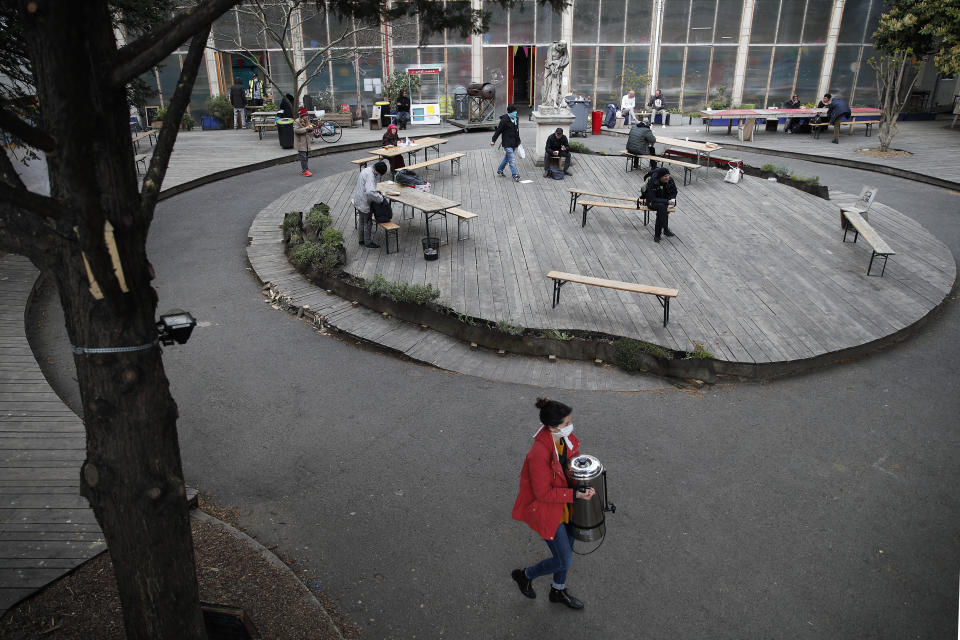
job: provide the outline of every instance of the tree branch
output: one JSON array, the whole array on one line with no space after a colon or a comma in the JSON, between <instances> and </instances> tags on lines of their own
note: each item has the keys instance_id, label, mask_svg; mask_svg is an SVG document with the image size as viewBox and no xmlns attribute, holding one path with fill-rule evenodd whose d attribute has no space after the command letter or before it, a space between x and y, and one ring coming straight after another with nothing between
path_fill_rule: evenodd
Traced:
<instances>
[{"instance_id":1,"label":"tree branch","mask_svg":"<svg viewBox=\"0 0 960 640\"><path fill-rule=\"evenodd\" d=\"M26 189L25 184L16 170L12 162L8 153L4 150L0 148L0 182L5 183L10 186L15 188Z\"/></svg>"},{"instance_id":2,"label":"tree branch","mask_svg":"<svg viewBox=\"0 0 960 640\"><path fill-rule=\"evenodd\" d=\"M56 146L55 140L44 131L37 127L29 124L19 117L4 108L0 108L0 128L20 139L28 145L40 150L48 152L55 150Z\"/></svg>"},{"instance_id":3,"label":"tree branch","mask_svg":"<svg viewBox=\"0 0 960 640\"><path fill-rule=\"evenodd\" d=\"M0 197L0 249L28 257L39 268L48 271L51 262L59 252L56 249L62 241L54 229L32 213Z\"/></svg>"},{"instance_id":4,"label":"tree branch","mask_svg":"<svg viewBox=\"0 0 960 640\"><path fill-rule=\"evenodd\" d=\"M197 32L191 41L188 53L184 60L179 80L162 126L150 164L145 176L141 193L141 215L147 228L152 219L161 185L168 167L181 119L186 110L204 52L211 27L208 23L201 31Z\"/></svg>"},{"instance_id":5,"label":"tree branch","mask_svg":"<svg viewBox=\"0 0 960 640\"><path fill-rule=\"evenodd\" d=\"M14 187L6 183L0 182L0 201L6 202L20 209L22 213L28 213L36 216L54 219L59 219L65 216L58 202L50 197L40 195L23 188Z\"/></svg>"},{"instance_id":6,"label":"tree branch","mask_svg":"<svg viewBox=\"0 0 960 640\"><path fill-rule=\"evenodd\" d=\"M210 0L204 4L186 11L181 15L117 51L116 63L112 66L111 81L116 86L123 86L161 61L192 35L205 28L208 33L210 24L241 0Z\"/></svg>"}]
</instances>

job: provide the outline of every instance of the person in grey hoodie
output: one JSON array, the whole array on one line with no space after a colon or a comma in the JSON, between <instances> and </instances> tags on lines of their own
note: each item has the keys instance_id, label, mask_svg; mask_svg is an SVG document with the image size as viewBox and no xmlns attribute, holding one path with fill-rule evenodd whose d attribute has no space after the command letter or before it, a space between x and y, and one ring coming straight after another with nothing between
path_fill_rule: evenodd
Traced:
<instances>
[{"instance_id":1,"label":"person in grey hoodie","mask_svg":"<svg viewBox=\"0 0 960 640\"><path fill-rule=\"evenodd\" d=\"M362 224L360 232L359 244L368 248L379 248L380 246L372 241L373 227L373 215L371 203L384 201L384 197L377 189L377 181L387 173L387 166L385 162L379 161L372 167L365 167L360 172L352 198L353 205L359 210Z\"/></svg>"}]
</instances>

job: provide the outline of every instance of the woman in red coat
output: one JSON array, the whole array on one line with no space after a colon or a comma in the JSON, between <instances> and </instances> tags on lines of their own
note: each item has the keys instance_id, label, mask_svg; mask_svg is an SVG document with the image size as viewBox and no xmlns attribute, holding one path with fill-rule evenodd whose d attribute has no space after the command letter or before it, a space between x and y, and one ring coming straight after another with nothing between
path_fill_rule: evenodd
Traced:
<instances>
[{"instance_id":1,"label":"woman in red coat","mask_svg":"<svg viewBox=\"0 0 960 640\"><path fill-rule=\"evenodd\" d=\"M582 609L584 604L566 592L566 575L572 560L573 536L568 527L574 499L591 500L595 493L593 487L576 493L567 485L566 472L567 461L579 455L579 441L572 433L572 409L565 404L539 397L535 405L540 411L541 429L536 433L534 443L526 456L521 473L519 492L513 508L512 517L529 525L548 545L552 556L530 567L513 570L512 575L522 594L532 599L537 597L532 585L533 579L550 573L554 576L549 598L551 602L562 603L573 609Z\"/></svg>"}]
</instances>

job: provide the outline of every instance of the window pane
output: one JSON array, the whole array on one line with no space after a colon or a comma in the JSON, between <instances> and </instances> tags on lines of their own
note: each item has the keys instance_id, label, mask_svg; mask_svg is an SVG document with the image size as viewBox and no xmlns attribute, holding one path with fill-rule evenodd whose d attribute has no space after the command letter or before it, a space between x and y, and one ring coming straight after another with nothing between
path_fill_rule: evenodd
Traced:
<instances>
[{"instance_id":1,"label":"window pane","mask_svg":"<svg viewBox=\"0 0 960 640\"><path fill-rule=\"evenodd\" d=\"M504 112L507 104L507 85L506 81L507 73L507 47L483 47L483 81L494 84L496 90L495 103L498 116Z\"/></svg>"},{"instance_id":2,"label":"window pane","mask_svg":"<svg viewBox=\"0 0 960 640\"><path fill-rule=\"evenodd\" d=\"M602 0L600 20L600 42L609 43L619 43L623 42L624 34L624 26L626 21L625 12L625 0ZM632 15L629 20L633 23Z\"/></svg>"},{"instance_id":3,"label":"window pane","mask_svg":"<svg viewBox=\"0 0 960 640\"><path fill-rule=\"evenodd\" d=\"M240 41L235 10L230 10L218 19L213 25L212 30L216 46L221 49L232 50L238 49Z\"/></svg>"},{"instance_id":4,"label":"window pane","mask_svg":"<svg viewBox=\"0 0 960 640\"><path fill-rule=\"evenodd\" d=\"M769 71L770 57L772 53L772 47L758 47L750 46L748 53L748 60L741 103L752 104L759 108L766 107L765 99L767 80Z\"/></svg>"},{"instance_id":5,"label":"window pane","mask_svg":"<svg viewBox=\"0 0 960 640\"><path fill-rule=\"evenodd\" d=\"M776 104L780 106L791 98L798 51L796 46L776 47L774 55L774 65L771 77L768 100L768 104ZM807 102L812 96L799 96L801 102Z\"/></svg>"},{"instance_id":6,"label":"window pane","mask_svg":"<svg viewBox=\"0 0 960 640\"><path fill-rule=\"evenodd\" d=\"M160 91L162 94L164 106L168 107L173 96L179 78L180 70L180 65L179 56L175 54L171 54L165 58L163 62L158 65L160 82ZM155 104L160 105L159 96Z\"/></svg>"},{"instance_id":7,"label":"window pane","mask_svg":"<svg viewBox=\"0 0 960 640\"><path fill-rule=\"evenodd\" d=\"M839 34L839 42L844 43L861 43L863 39L863 32L869 12L871 0L846 0L841 24Z\"/></svg>"},{"instance_id":8,"label":"window pane","mask_svg":"<svg viewBox=\"0 0 960 640\"><path fill-rule=\"evenodd\" d=\"M418 50L415 48L398 48L394 50L394 69L405 69L410 65L418 64Z\"/></svg>"},{"instance_id":9,"label":"window pane","mask_svg":"<svg viewBox=\"0 0 960 640\"><path fill-rule=\"evenodd\" d=\"M620 77L622 66L624 47L599 47L599 67L597 77L597 104L603 104L613 101L619 102L619 97L621 96ZM626 94L626 89L621 93Z\"/></svg>"},{"instance_id":10,"label":"window pane","mask_svg":"<svg viewBox=\"0 0 960 640\"><path fill-rule=\"evenodd\" d=\"M447 50L447 75L448 91L452 95L456 87L461 87L465 88L470 83L472 71L471 66L471 49L468 47L449 47Z\"/></svg>"},{"instance_id":11,"label":"window pane","mask_svg":"<svg viewBox=\"0 0 960 640\"><path fill-rule=\"evenodd\" d=\"M308 81L309 93L315 96L319 93L328 89L330 84L330 80L329 67L327 63L323 63L322 66L314 64L308 66L308 70L307 77L317 75ZM311 51L306 51L307 56L311 55Z\"/></svg>"},{"instance_id":12,"label":"window pane","mask_svg":"<svg viewBox=\"0 0 960 640\"><path fill-rule=\"evenodd\" d=\"M328 13L328 18L330 37L332 42L339 47L349 47L353 45L353 40L352 36L344 38L344 36L352 31L352 21L349 17L343 19L332 13Z\"/></svg>"},{"instance_id":13,"label":"window pane","mask_svg":"<svg viewBox=\"0 0 960 640\"><path fill-rule=\"evenodd\" d=\"M868 43L872 43L873 39L873 35L879 26L879 22L880 18L883 14L885 9L881 0L874 0L871 11L866 31L866 36L865 41Z\"/></svg>"},{"instance_id":14,"label":"window pane","mask_svg":"<svg viewBox=\"0 0 960 640\"><path fill-rule=\"evenodd\" d=\"M785 0L782 4L779 23L779 27L777 38L777 43L791 43L796 44L800 43L804 12L806 4L803 0Z\"/></svg>"},{"instance_id":15,"label":"window pane","mask_svg":"<svg viewBox=\"0 0 960 640\"><path fill-rule=\"evenodd\" d=\"M570 93L592 96L594 83L594 64L596 53L596 47L574 47L572 53L571 67L572 69Z\"/></svg>"},{"instance_id":16,"label":"window pane","mask_svg":"<svg viewBox=\"0 0 960 640\"><path fill-rule=\"evenodd\" d=\"M818 88L824 48L820 47L801 47L800 52L800 61L797 79L796 91L800 96L802 102L812 101L816 103L821 97L816 95Z\"/></svg>"},{"instance_id":17,"label":"window pane","mask_svg":"<svg viewBox=\"0 0 960 640\"><path fill-rule=\"evenodd\" d=\"M198 70L197 76L190 96L190 102L189 106L191 115L199 126L201 117L209 114L206 108L206 102L210 97L207 72L205 64L200 64Z\"/></svg>"},{"instance_id":18,"label":"window pane","mask_svg":"<svg viewBox=\"0 0 960 640\"><path fill-rule=\"evenodd\" d=\"M358 31L356 35L357 45L362 46L375 47L382 48L382 39L379 21L364 21L357 24Z\"/></svg>"},{"instance_id":19,"label":"window pane","mask_svg":"<svg viewBox=\"0 0 960 640\"><path fill-rule=\"evenodd\" d=\"M876 54L872 46L864 46L859 74L857 81L856 90L854 101L850 106L864 106L875 107L878 103L878 94L875 71L868 63L869 59Z\"/></svg>"},{"instance_id":20,"label":"window pane","mask_svg":"<svg viewBox=\"0 0 960 640\"><path fill-rule=\"evenodd\" d=\"M757 0L755 5L750 40L751 44L773 43L776 32L777 21L777 17L780 6L780 0Z\"/></svg>"},{"instance_id":21,"label":"window pane","mask_svg":"<svg viewBox=\"0 0 960 640\"><path fill-rule=\"evenodd\" d=\"M585 43L597 43L597 18L600 8L600 4L599 0L574 0L574 7L573 30L573 41L578 44Z\"/></svg>"},{"instance_id":22,"label":"window pane","mask_svg":"<svg viewBox=\"0 0 960 640\"><path fill-rule=\"evenodd\" d=\"M315 4L303 3L300 8L304 43L304 47L313 48L324 46L327 44L326 22L326 16L325 9L322 7L318 10Z\"/></svg>"},{"instance_id":23,"label":"window pane","mask_svg":"<svg viewBox=\"0 0 960 640\"><path fill-rule=\"evenodd\" d=\"M536 42L546 44L560 40L561 30L561 14L555 12L548 6L542 5L537 8L537 17Z\"/></svg>"},{"instance_id":24,"label":"window pane","mask_svg":"<svg viewBox=\"0 0 960 640\"><path fill-rule=\"evenodd\" d=\"M716 26L714 40L715 43L724 44L734 44L738 43L743 4L742 0L718 0L718 8L716 18Z\"/></svg>"},{"instance_id":25,"label":"window pane","mask_svg":"<svg viewBox=\"0 0 960 640\"><path fill-rule=\"evenodd\" d=\"M660 88L664 96L667 107L676 107L679 101L682 72L682 65L684 46L663 46L661 50L659 82L656 88Z\"/></svg>"},{"instance_id":26,"label":"window pane","mask_svg":"<svg viewBox=\"0 0 960 640\"><path fill-rule=\"evenodd\" d=\"M649 43L651 39L653 0L628 0L628 20L625 43L635 43L633 44Z\"/></svg>"},{"instance_id":27,"label":"window pane","mask_svg":"<svg viewBox=\"0 0 960 640\"><path fill-rule=\"evenodd\" d=\"M714 20L716 8L716 0L693 0L693 5L692 12L690 16L690 26L688 36L688 42L697 43L709 43L713 41Z\"/></svg>"},{"instance_id":28,"label":"window pane","mask_svg":"<svg viewBox=\"0 0 960 640\"><path fill-rule=\"evenodd\" d=\"M403 45L418 45L418 27L415 19L405 17L391 24L392 39L394 46Z\"/></svg>"},{"instance_id":29,"label":"window pane","mask_svg":"<svg viewBox=\"0 0 960 640\"><path fill-rule=\"evenodd\" d=\"M279 51L269 52L269 63L270 75L276 86L271 87L269 82L264 82L268 91L272 88L275 103L279 107L284 95L293 92L292 72Z\"/></svg>"},{"instance_id":30,"label":"window pane","mask_svg":"<svg viewBox=\"0 0 960 640\"><path fill-rule=\"evenodd\" d=\"M239 16L241 43L243 47L254 50L265 48L265 40L261 32L258 21L256 17L247 13L240 12Z\"/></svg>"},{"instance_id":31,"label":"window pane","mask_svg":"<svg viewBox=\"0 0 960 640\"><path fill-rule=\"evenodd\" d=\"M705 106L704 102L706 94L711 47L688 47L686 74L684 83L683 104L684 109L698 109Z\"/></svg>"},{"instance_id":32,"label":"window pane","mask_svg":"<svg viewBox=\"0 0 960 640\"><path fill-rule=\"evenodd\" d=\"M664 0L664 14L662 34L662 43L686 43L686 37L690 0Z\"/></svg>"},{"instance_id":33,"label":"window pane","mask_svg":"<svg viewBox=\"0 0 960 640\"><path fill-rule=\"evenodd\" d=\"M523 5L514 8L510 14L510 42L514 44L529 44L534 42L534 4L531 2L524 2Z\"/></svg>"},{"instance_id":34,"label":"window pane","mask_svg":"<svg viewBox=\"0 0 960 640\"><path fill-rule=\"evenodd\" d=\"M858 67L857 61L860 45L838 45L832 71L829 91L833 94L848 99L852 92L855 74Z\"/></svg>"},{"instance_id":35,"label":"window pane","mask_svg":"<svg viewBox=\"0 0 960 640\"><path fill-rule=\"evenodd\" d=\"M634 72L640 75L647 73L649 61L649 46L632 46L625 48L625 70ZM635 90L638 96L638 100L642 100L647 90L647 86L624 86L624 93L631 89Z\"/></svg>"},{"instance_id":36,"label":"window pane","mask_svg":"<svg viewBox=\"0 0 960 640\"><path fill-rule=\"evenodd\" d=\"M467 45L471 43L471 34L468 33L462 36L458 30L452 29L448 29L446 35L448 45ZM461 5L469 9L469 0L448 0L448 7L455 7Z\"/></svg>"},{"instance_id":37,"label":"window pane","mask_svg":"<svg viewBox=\"0 0 960 640\"><path fill-rule=\"evenodd\" d=\"M709 92L709 96L712 101L717 95L717 87L721 86L725 87L725 96L729 99L732 89L734 79L737 53L737 47L731 46L726 47L714 47L713 52L713 61L710 68Z\"/></svg>"},{"instance_id":38,"label":"window pane","mask_svg":"<svg viewBox=\"0 0 960 640\"><path fill-rule=\"evenodd\" d=\"M826 39L833 2L832 0L808 0L807 10L803 36L803 43L824 43Z\"/></svg>"},{"instance_id":39,"label":"window pane","mask_svg":"<svg viewBox=\"0 0 960 640\"><path fill-rule=\"evenodd\" d=\"M483 3L483 11L490 13L489 26L489 31L482 36L484 44L503 44L507 42L508 13L498 4L490 2Z\"/></svg>"},{"instance_id":40,"label":"window pane","mask_svg":"<svg viewBox=\"0 0 960 640\"><path fill-rule=\"evenodd\" d=\"M353 64L349 61L339 60L332 63L335 93L338 110L340 105L344 104L356 106L356 84Z\"/></svg>"}]
</instances>

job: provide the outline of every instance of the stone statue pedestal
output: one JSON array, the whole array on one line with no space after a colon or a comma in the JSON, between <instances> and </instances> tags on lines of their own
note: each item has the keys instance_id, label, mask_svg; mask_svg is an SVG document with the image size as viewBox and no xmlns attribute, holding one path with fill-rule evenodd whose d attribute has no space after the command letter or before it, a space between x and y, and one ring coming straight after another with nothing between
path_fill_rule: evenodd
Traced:
<instances>
[{"instance_id":1,"label":"stone statue pedestal","mask_svg":"<svg viewBox=\"0 0 960 640\"><path fill-rule=\"evenodd\" d=\"M542 167L547 138L555 133L556 127L562 127L569 140L569 128L576 118L568 108L554 112L543 112L539 110L535 110L532 115L537 125L537 133L536 144L533 149L527 149L528 153L532 153L535 166Z\"/></svg>"}]
</instances>

